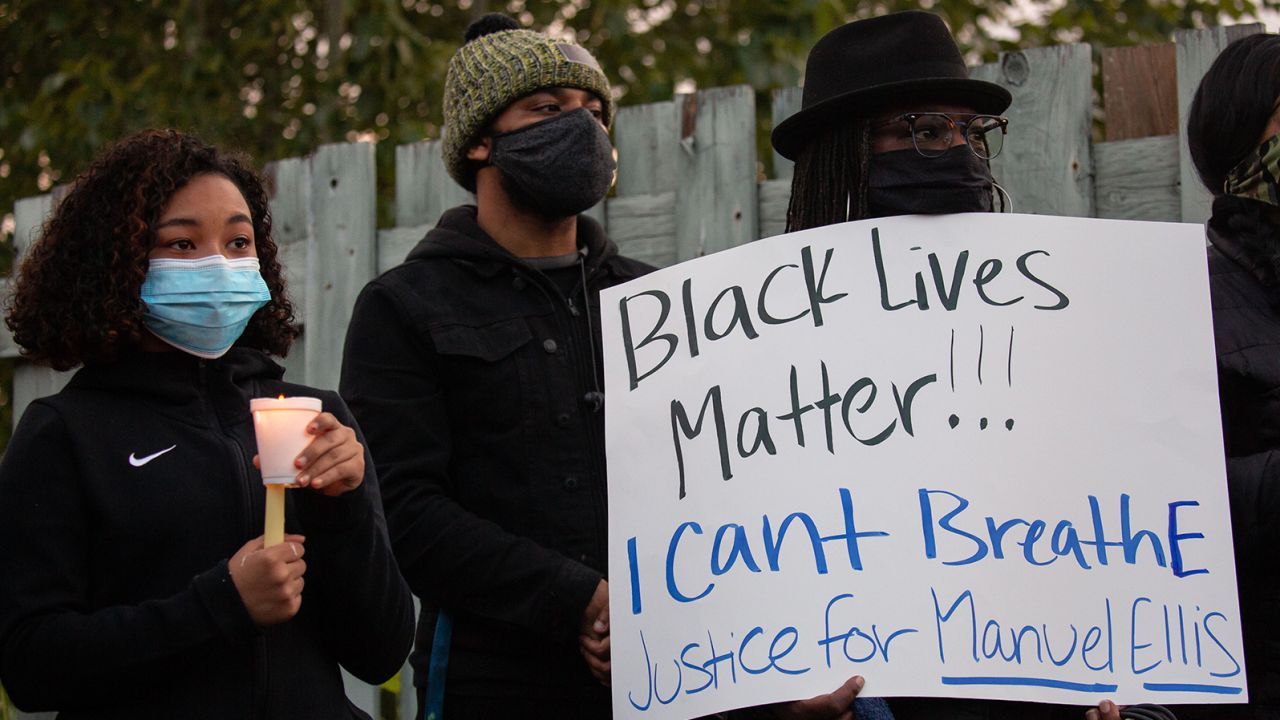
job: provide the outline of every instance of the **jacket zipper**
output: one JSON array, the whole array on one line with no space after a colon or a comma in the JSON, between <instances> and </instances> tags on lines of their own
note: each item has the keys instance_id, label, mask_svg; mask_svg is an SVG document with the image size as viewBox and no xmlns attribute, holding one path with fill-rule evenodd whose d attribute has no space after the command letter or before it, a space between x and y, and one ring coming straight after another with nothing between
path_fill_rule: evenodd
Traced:
<instances>
[{"instance_id":1,"label":"jacket zipper","mask_svg":"<svg viewBox=\"0 0 1280 720\"><path fill-rule=\"evenodd\" d=\"M239 441L224 428L211 399L211 394L208 382L208 361L201 359L198 363L198 375L201 398L206 412L218 430L219 438L230 450L235 459L234 467L238 470L237 484L240 490L243 512L241 516L240 537L251 536L253 531L251 480L245 456L245 450ZM261 707L254 707L253 700L256 693L251 689L250 702L251 718L265 717L268 698L269 666L269 632L264 632L259 637L258 646L260 657L259 670L253 680L260 687Z\"/></svg>"}]
</instances>

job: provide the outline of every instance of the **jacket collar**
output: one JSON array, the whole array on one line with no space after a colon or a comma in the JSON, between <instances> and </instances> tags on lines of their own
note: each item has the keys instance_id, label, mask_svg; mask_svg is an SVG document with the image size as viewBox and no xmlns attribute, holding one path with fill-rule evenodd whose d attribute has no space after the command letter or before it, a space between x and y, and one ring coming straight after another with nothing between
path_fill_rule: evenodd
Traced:
<instances>
[{"instance_id":1,"label":"jacket collar","mask_svg":"<svg viewBox=\"0 0 1280 720\"><path fill-rule=\"evenodd\" d=\"M513 266L528 267L524 262L497 243L478 225L476 205L462 205L446 211L438 222L407 256L406 261L434 258L448 258L484 277L491 277ZM577 218L577 240L579 247L587 250L585 270L589 277L619 254L616 245L607 236L602 226L596 220L580 214Z\"/></svg>"},{"instance_id":2,"label":"jacket collar","mask_svg":"<svg viewBox=\"0 0 1280 720\"><path fill-rule=\"evenodd\" d=\"M1208 239L1213 247L1248 271L1265 287L1274 292L1280 289L1280 230L1264 216L1265 206L1259 202L1231 196L1218 196L1213 202L1213 214L1207 226Z\"/></svg>"},{"instance_id":3,"label":"jacket collar","mask_svg":"<svg viewBox=\"0 0 1280 720\"><path fill-rule=\"evenodd\" d=\"M259 381L278 380L283 374L283 369L262 352L252 348L234 347L225 355L217 360L203 360L178 350L157 352L129 352L112 361L90 365L79 370L69 383L70 388L117 393L143 400L160 408L184 414L183 420L192 421L182 409L199 404L209 397L217 398L216 408L226 421L241 415L248 419L248 400L255 392Z\"/></svg>"}]
</instances>

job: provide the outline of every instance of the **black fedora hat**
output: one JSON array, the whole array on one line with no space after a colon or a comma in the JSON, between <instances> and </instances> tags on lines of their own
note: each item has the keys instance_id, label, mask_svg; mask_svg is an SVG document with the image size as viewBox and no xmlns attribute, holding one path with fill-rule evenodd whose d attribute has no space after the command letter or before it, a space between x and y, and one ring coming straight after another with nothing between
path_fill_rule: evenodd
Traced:
<instances>
[{"instance_id":1,"label":"black fedora hat","mask_svg":"<svg viewBox=\"0 0 1280 720\"><path fill-rule=\"evenodd\" d=\"M779 154L793 160L817 130L852 115L865 116L887 105L917 101L964 104L981 113L998 114L1008 108L1012 99L1009 91L996 84L969 79L967 68L947 27L938 16L923 11L907 11L849 23L827 33L814 45L807 58L801 110L780 123L772 132L772 144Z\"/></svg>"}]
</instances>

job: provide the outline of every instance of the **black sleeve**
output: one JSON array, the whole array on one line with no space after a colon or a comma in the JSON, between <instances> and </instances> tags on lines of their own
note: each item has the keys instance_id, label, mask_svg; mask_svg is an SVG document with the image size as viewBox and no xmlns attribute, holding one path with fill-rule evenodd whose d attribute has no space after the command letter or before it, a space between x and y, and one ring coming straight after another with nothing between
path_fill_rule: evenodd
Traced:
<instances>
[{"instance_id":1,"label":"black sleeve","mask_svg":"<svg viewBox=\"0 0 1280 720\"><path fill-rule=\"evenodd\" d=\"M413 599L391 552L376 471L361 430L340 397L325 395L325 410L356 431L359 440L365 445L365 477L359 489L331 498L312 491L296 492L297 508L308 547L308 570L303 602L315 598L319 607L315 618L323 630L321 636L341 665L356 677L373 685L383 682L397 673L412 647L414 623Z\"/></svg>"},{"instance_id":2,"label":"black sleeve","mask_svg":"<svg viewBox=\"0 0 1280 720\"><path fill-rule=\"evenodd\" d=\"M1232 529L1237 555L1256 556L1260 553L1272 553L1280 543L1280 452L1274 450L1227 459L1228 492Z\"/></svg>"},{"instance_id":3,"label":"black sleeve","mask_svg":"<svg viewBox=\"0 0 1280 720\"><path fill-rule=\"evenodd\" d=\"M366 433L381 478L392 546L413 591L433 606L462 610L566 641L576 637L579 619L602 575L584 565L507 531L459 506L447 493L451 449L450 422L436 370L435 354L389 290L376 281L365 288L357 302L347 334L340 390Z\"/></svg>"},{"instance_id":4,"label":"black sleeve","mask_svg":"<svg viewBox=\"0 0 1280 720\"><path fill-rule=\"evenodd\" d=\"M159 684L209 644L251 637L257 631L242 602L223 561L195 576L186 588L173 596L148 600L138 604L90 610L87 599L93 520L82 498L77 464L65 425L54 410L37 401L23 415L0 466L0 620L0 682L18 705L28 710L49 709L69 710L101 705L104 697L125 698Z\"/></svg>"}]
</instances>

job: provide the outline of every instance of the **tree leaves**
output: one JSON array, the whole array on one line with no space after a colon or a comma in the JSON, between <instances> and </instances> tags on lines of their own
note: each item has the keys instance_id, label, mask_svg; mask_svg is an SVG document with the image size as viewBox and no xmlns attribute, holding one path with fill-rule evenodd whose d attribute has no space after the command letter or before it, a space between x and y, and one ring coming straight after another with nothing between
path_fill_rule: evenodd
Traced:
<instances>
[{"instance_id":1,"label":"tree leaves","mask_svg":"<svg viewBox=\"0 0 1280 720\"><path fill-rule=\"evenodd\" d=\"M762 128L767 130L768 90L799 82L806 53L819 36L848 20L909 8L927 8L945 17L972 61L994 58L1000 50L1084 39L1100 46L1167 41L1172 30L1240 18L1275 0L1071 0L1053 3L1006 0L639 0L514 0L504 3L475 0L260 0L250 3L223 3L210 0L103 0L94 3L0 2L0 208L74 177L105 143L151 125L196 131L208 140L245 149L260 162L304 154L323 143L376 138L381 179L390 180L394 145L440 135L442 90L447 62L469 22L486 9L503 9L534 28L572 37L596 53L624 104L669 99L677 88L747 83L758 89Z\"/></svg>"}]
</instances>

